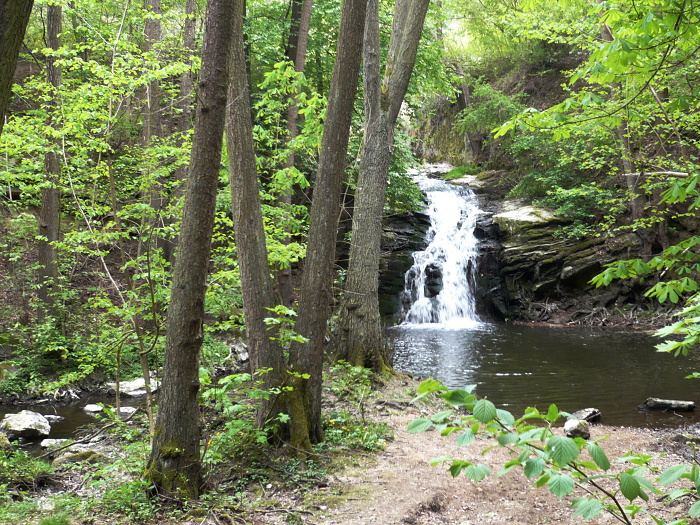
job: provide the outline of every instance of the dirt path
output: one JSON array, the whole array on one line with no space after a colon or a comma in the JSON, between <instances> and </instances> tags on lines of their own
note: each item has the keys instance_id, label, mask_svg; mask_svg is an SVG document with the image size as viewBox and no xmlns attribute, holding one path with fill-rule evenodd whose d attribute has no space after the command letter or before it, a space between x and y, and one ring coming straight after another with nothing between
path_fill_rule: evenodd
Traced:
<instances>
[{"instance_id":1,"label":"dirt path","mask_svg":"<svg viewBox=\"0 0 700 525\"><path fill-rule=\"evenodd\" d=\"M311 525L433 525L439 524L462 525L479 525L501 523L520 525L563 523L583 523L580 518L572 518L573 511L569 508L571 499L561 501L545 489L535 489L516 468L500 478L492 476L477 484L462 476L453 480L445 466L430 466L431 459L450 455L486 464L496 473L509 457L504 450L494 450L485 455L480 454L486 443L478 441L468 447L458 448L452 439L439 436L436 432L409 434L405 432L406 424L418 415L403 413L383 416L395 430L395 438L372 466L349 468L335 476L326 492L342 492L341 504L311 506L302 522ZM630 450L656 455L668 446L662 433L639 429L592 426L593 439L609 435L604 447L611 460ZM680 509L666 508L661 503L652 501L653 510L668 519ZM661 467L683 461L681 457L669 454L656 462ZM597 524L620 523L609 515L604 515L586 523ZM649 517L640 515L634 523L654 523ZM578 489L575 498L585 493Z\"/></svg>"}]
</instances>

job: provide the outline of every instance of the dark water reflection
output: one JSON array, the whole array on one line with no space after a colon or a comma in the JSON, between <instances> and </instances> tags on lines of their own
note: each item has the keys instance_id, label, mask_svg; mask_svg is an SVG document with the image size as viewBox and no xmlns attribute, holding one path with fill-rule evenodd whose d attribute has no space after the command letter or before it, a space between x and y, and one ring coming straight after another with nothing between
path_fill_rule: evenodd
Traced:
<instances>
[{"instance_id":1,"label":"dark water reflection","mask_svg":"<svg viewBox=\"0 0 700 525\"><path fill-rule=\"evenodd\" d=\"M603 423L614 425L661 427L682 426L700 421L699 411L679 415L654 412L639 412L636 407L648 397L654 397L700 401L700 380L683 379L692 371L700 369L700 360L697 356L682 358L656 352L654 346L660 341L648 334L586 329L482 324L474 328L453 330L432 328L428 325L394 327L390 331L396 350L394 365L397 369L425 377L433 376L452 389L476 384L476 393L517 414L530 405L544 411L553 402L562 410L573 411L586 407L597 407L603 412Z\"/></svg>"}]
</instances>

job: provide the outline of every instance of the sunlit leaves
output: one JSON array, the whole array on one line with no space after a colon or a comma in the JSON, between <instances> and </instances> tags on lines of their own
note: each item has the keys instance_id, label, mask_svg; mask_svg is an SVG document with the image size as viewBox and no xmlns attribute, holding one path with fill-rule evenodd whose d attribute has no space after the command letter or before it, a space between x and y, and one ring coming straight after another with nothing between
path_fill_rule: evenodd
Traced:
<instances>
[{"instance_id":1,"label":"sunlit leaves","mask_svg":"<svg viewBox=\"0 0 700 525\"><path fill-rule=\"evenodd\" d=\"M596 443L590 442L586 447L588 452L594 460L595 464L603 470L606 471L610 469L610 462L607 456L601 447Z\"/></svg>"},{"instance_id":2,"label":"sunlit leaves","mask_svg":"<svg viewBox=\"0 0 700 525\"><path fill-rule=\"evenodd\" d=\"M487 423L491 421L495 418L497 414L495 405L490 401L486 399L481 399L475 404L473 411L475 418L482 423Z\"/></svg>"},{"instance_id":3,"label":"sunlit leaves","mask_svg":"<svg viewBox=\"0 0 700 525\"><path fill-rule=\"evenodd\" d=\"M560 498L567 496L573 491L574 486L574 482L572 478L565 474L557 474L550 475L547 485L551 492Z\"/></svg>"},{"instance_id":4,"label":"sunlit leaves","mask_svg":"<svg viewBox=\"0 0 700 525\"><path fill-rule=\"evenodd\" d=\"M566 437L558 436L554 436L547 442L546 449L549 453L552 460L559 465L564 466L572 462L578 458L579 453L579 449L573 439Z\"/></svg>"}]
</instances>

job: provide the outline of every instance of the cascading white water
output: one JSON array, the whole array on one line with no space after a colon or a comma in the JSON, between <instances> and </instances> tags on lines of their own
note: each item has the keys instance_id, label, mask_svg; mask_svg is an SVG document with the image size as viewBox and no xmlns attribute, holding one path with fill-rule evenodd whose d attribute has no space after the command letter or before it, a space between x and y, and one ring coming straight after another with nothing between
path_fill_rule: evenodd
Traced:
<instances>
[{"instance_id":1,"label":"cascading white water","mask_svg":"<svg viewBox=\"0 0 700 525\"><path fill-rule=\"evenodd\" d=\"M414 180L425 193L428 203L426 213L430 216L431 226L426 235L427 248L413 254L414 264L405 276L405 286L401 300L404 312L404 324L438 323L449 327L462 328L480 324L475 308L474 290L478 239L473 235L477 219L482 212L478 207L476 197L471 190L419 175Z\"/></svg>"}]
</instances>

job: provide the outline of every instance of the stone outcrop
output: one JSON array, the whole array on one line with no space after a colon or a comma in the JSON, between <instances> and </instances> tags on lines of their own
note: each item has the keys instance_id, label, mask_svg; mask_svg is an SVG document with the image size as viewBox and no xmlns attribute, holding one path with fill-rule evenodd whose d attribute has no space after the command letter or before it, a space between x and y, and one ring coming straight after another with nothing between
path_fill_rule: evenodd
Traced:
<instances>
[{"instance_id":1,"label":"stone outcrop","mask_svg":"<svg viewBox=\"0 0 700 525\"><path fill-rule=\"evenodd\" d=\"M479 196L480 207L485 213L478 219L474 235L480 240L477 267L477 312L487 318L566 324L616 325L639 324L645 321L639 310L651 310L654 304L643 296L645 289L640 283L627 280L615 282L606 287L597 288L589 282L609 263L638 256L642 245L634 233L626 233L613 238L597 237L574 239L561 234L568 221L549 211L521 201L503 198L506 190L498 187L498 181L503 179L502 172L487 172L477 176L466 176L451 183L468 186ZM389 255L382 259L380 273L380 307L383 314L390 315L400 310L399 297L404 284L404 276L413 263L412 252L425 249L424 236L430 225L428 217L415 212L386 220L382 249ZM430 283L430 292L439 293L441 277L437 271ZM430 173L437 177L449 170L449 166L439 165Z\"/></svg>"},{"instance_id":2,"label":"stone outcrop","mask_svg":"<svg viewBox=\"0 0 700 525\"><path fill-rule=\"evenodd\" d=\"M561 323L605 324L610 306L622 306L627 302L637 304L644 301L642 288L636 290L634 282L621 281L604 288L595 288L590 282L608 263L636 256L641 247L637 237L631 233L612 239L595 237L579 240L561 234L562 227L568 224L567 220L556 216L551 211L516 200L504 199L481 178L472 176L452 181L456 184L468 185L480 196L482 207L486 212L478 224L476 234L481 240L479 266L479 286L482 302L481 311L499 318Z\"/></svg>"},{"instance_id":3,"label":"stone outcrop","mask_svg":"<svg viewBox=\"0 0 700 525\"><path fill-rule=\"evenodd\" d=\"M11 441L20 438L35 438L48 436L51 428L49 423L44 416L36 412L24 410L15 414L7 414L4 419L0 422L0 431L4 432Z\"/></svg>"}]
</instances>

